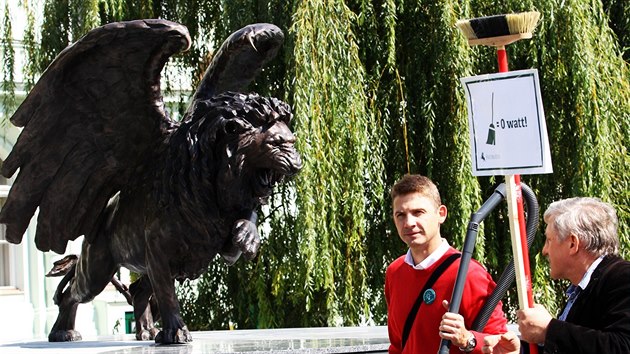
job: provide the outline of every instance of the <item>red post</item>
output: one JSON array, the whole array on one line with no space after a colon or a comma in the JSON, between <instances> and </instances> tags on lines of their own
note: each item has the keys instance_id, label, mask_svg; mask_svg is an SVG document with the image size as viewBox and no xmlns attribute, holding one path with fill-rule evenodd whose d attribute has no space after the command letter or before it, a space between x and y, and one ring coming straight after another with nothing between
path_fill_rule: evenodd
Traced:
<instances>
[{"instance_id":1,"label":"red post","mask_svg":"<svg viewBox=\"0 0 630 354\"><path fill-rule=\"evenodd\" d=\"M520 239L525 275L528 307L533 307L534 302L533 297L531 275L527 239L527 232L524 217L524 211L522 193L520 175L516 175L514 176L516 188L516 199L518 215ZM497 47L497 57L499 69L499 72L508 72L508 62L506 50L504 46ZM530 353L534 354L538 354L538 346L534 343L530 343Z\"/></svg>"},{"instance_id":2,"label":"red post","mask_svg":"<svg viewBox=\"0 0 630 354\"><path fill-rule=\"evenodd\" d=\"M508 63L506 50L504 46L499 46L501 47L497 47L497 56L499 68L499 72L508 72Z\"/></svg>"}]
</instances>

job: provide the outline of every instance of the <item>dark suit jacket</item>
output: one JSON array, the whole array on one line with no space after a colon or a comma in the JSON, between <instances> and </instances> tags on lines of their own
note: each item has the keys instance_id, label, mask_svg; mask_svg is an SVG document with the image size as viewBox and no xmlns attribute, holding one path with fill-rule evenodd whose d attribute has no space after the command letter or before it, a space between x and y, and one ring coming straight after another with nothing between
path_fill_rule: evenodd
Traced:
<instances>
[{"instance_id":1,"label":"dark suit jacket","mask_svg":"<svg viewBox=\"0 0 630 354\"><path fill-rule=\"evenodd\" d=\"M545 341L544 353L589 354L630 354L630 263L617 256L610 255L605 257L595 270L587 287L578 297L572 307L565 321L553 319L548 326Z\"/></svg>"}]
</instances>

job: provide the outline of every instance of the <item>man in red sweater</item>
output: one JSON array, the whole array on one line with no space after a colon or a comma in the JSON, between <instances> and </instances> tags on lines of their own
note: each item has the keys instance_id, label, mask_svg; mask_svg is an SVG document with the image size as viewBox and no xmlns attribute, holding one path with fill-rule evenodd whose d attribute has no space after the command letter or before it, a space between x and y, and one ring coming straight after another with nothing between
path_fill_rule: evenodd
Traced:
<instances>
[{"instance_id":1,"label":"man in red sweater","mask_svg":"<svg viewBox=\"0 0 630 354\"><path fill-rule=\"evenodd\" d=\"M406 175L391 188L394 221L400 238L409 248L407 254L400 257L390 264L386 273L385 293L388 309L388 329L390 341L389 353L436 354L440 346L441 339L451 340L450 353L481 353L484 338L486 334L506 333L506 319L499 303L490 317L482 333L468 330L490 294L496 285L485 269L475 261L470 262L460 308L460 314L450 313L446 310L452 294L459 265L459 259L455 260L422 295L422 302L404 344L403 343L403 328L412 307L431 274L451 255L459 252L450 246L440 233L440 227L447 217L447 208L442 203L437 187L429 178L418 175Z\"/></svg>"}]
</instances>

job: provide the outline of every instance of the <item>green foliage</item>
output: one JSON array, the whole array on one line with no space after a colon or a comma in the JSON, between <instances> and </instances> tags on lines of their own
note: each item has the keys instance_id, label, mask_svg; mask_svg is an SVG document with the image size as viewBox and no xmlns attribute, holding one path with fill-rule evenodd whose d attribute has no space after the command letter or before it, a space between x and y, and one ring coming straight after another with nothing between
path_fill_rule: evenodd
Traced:
<instances>
[{"instance_id":1,"label":"green foliage","mask_svg":"<svg viewBox=\"0 0 630 354\"><path fill-rule=\"evenodd\" d=\"M608 24L615 34L619 43L619 47L623 53L623 57L626 61L626 62L630 60L630 3L626 0L602 0L602 5L606 15L609 17Z\"/></svg>"},{"instance_id":2,"label":"green foliage","mask_svg":"<svg viewBox=\"0 0 630 354\"><path fill-rule=\"evenodd\" d=\"M76 41L90 30L100 25L100 19L98 16L99 5L98 7L98 0L70 0L69 7L70 13L72 41Z\"/></svg>"},{"instance_id":3,"label":"green foliage","mask_svg":"<svg viewBox=\"0 0 630 354\"><path fill-rule=\"evenodd\" d=\"M3 73L2 82L0 86L2 91L1 103L2 105L2 118L10 116L16 105L15 92L16 87L15 80L15 51L13 45L13 34L9 4L5 1L2 34L2 38L1 42L2 48L2 52L0 58L3 64ZM2 119L3 125L7 120Z\"/></svg>"},{"instance_id":4,"label":"green foliage","mask_svg":"<svg viewBox=\"0 0 630 354\"><path fill-rule=\"evenodd\" d=\"M459 77L472 75L470 52L462 36L453 25L461 11L458 1L420 1L412 7L410 2L405 3L407 7L401 15L401 20L406 27L416 27L411 31L401 31L401 57L399 61L403 74L407 79L407 89L410 105L411 144L417 172L430 176L436 183L441 192L443 203L449 207L449 215L443 229L445 235L454 245L459 246L463 240L469 216L479 205L480 192L478 183L470 171L470 152L468 144L468 122L464 97L459 85ZM483 247L478 247L477 259L483 260Z\"/></svg>"},{"instance_id":5,"label":"green foliage","mask_svg":"<svg viewBox=\"0 0 630 354\"><path fill-rule=\"evenodd\" d=\"M481 46L471 48L453 24L458 19L537 9L543 15L532 39L519 41L507 47L511 70L538 68L555 173L549 175L523 176L523 181L535 189L542 212L555 199L581 195L597 196L614 204L619 212L622 252L627 259L630 255L630 180L626 166L630 165L630 95L628 62L630 4L623 0L511 0L500 2L485 0L307 0L300 1L260 0L221 1L217 0L45 0L42 26L35 32L33 6L21 1L29 16L24 42L27 55L27 88L60 51L91 28L113 21L158 17L185 24L194 42L190 51L173 59L172 64L190 76L195 87L217 47L232 31L252 22L272 22L284 30L287 39L280 53L260 75L250 89L288 101L295 111L294 128L305 165L303 171L293 180L281 186L260 213L261 250L256 260L228 267L221 261L212 262L206 275L179 287L183 313L190 329L297 327L386 323L386 310L383 294L385 266L406 251L393 226L387 187L405 173L423 173L436 181L450 213L442 231L452 245L461 246L470 214L489 196L504 176L476 178L471 175L466 105L458 78L497 71L496 48ZM474 255L497 277L512 257L506 206L501 207L484 221ZM530 254L536 301L556 310L566 284L549 280L548 264L542 255L542 226ZM6 9L2 25L3 85L14 83L10 18ZM518 304L512 288L503 303L512 321ZM187 95L179 96L179 111L185 106ZM167 76L169 91L177 78Z\"/></svg>"},{"instance_id":6,"label":"green foliage","mask_svg":"<svg viewBox=\"0 0 630 354\"><path fill-rule=\"evenodd\" d=\"M35 78L38 74L37 63L38 63L39 47L36 37L36 29L34 9L27 0L23 0L23 4L27 22L26 25L23 42L26 61L24 68L24 88L28 93L35 83Z\"/></svg>"},{"instance_id":7,"label":"green foliage","mask_svg":"<svg viewBox=\"0 0 630 354\"><path fill-rule=\"evenodd\" d=\"M343 2L304 1L300 3L295 13L292 31L296 36L294 54L295 71L294 104L296 115L296 130L309 133L300 135L297 147L304 155L305 167L297 178L297 204L299 211L296 228L303 238L299 251L304 257L305 266L302 271L305 282L307 312L327 313L326 324L358 324L360 315L367 316L362 298L366 291L365 280L366 194L366 184L378 197L381 183L379 161L370 157L379 155L378 132L370 122L370 117L366 109L367 99L363 84L364 70L358 56L358 49L352 28L355 18Z\"/></svg>"},{"instance_id":8,"label":"green foliage","mask_svg":"<svg viewBox=\"0 0 630 354\"><path fill-rule=\"evenodd\" d=\"M40 30L41 36L41 41L40 52L37 58L37 71L41 73L45 70L52 61L70 42L70 30L69 7L68 0L46 0L44 4L43 24Z\"/></svg>"},{"instance_id":9,"label":"green foliage","mask_svg":"<svg viewBox=\"0 0 630 354\"><path fill-rule=\"evenodd\" d=\"M619 45L607 23L607 19L600 4L596 2L573 1L561 4L551 1L540 5L545 16L536 35L537 40L547 44L530 53L535 61L534 65L541 68L541 81L555 173L537 178L541 205L546 207L551 201L570 196L597 196L615 205L620 219L620 236L623 244L628 245L630 233L627 226L630 216L628 207L630 203L627 166L630 161L628 153L628 130L630 122L630 94L628 67L619 54ZM545 283L547 279L535 279L536 283ZM628 258L627 247L622 247L622 251Z\"/></svg>"}]
</instances>

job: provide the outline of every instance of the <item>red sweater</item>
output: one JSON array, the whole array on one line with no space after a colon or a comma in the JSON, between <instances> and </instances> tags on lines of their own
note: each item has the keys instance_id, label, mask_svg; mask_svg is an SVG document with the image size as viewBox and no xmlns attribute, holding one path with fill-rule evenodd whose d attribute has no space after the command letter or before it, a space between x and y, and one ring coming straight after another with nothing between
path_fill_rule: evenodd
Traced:
<instances>
[{"instance_id":1,"label":"red sweater","mask_svg":"<svg viewBox=\"0 0 630 354\"><path fill-rule=\"evenodd\" d=\"M439 278L432 287L436 295L435 301L429 304L423 302L419 309L417 317L411 330L403 352L402 349L402 333L407 316L412 306L430 275L444 260L448 256L458 251L451 247L442 258L425 270L418 270L405 263L405 256L398 257L386 270L385 293L388 309L388 329L390 342L389 353L394 354L400 353L419 354L437 354L441 341L438 328L445 310L441 301L451 299L460 260L455 260ZM491 277L479 263L474 260L470 262L459 313L464 317L466 328L470 330L472 323L484 304L485 300L496 286ZM477 345L473 353L481 353L484 334L494 334L507 332L506 319L502 310L502 305L500 301L488 321L483 333L473 332L477 340ZM462 353L457 346L451 344L450 353Z\"/></svg>"}]
</instances>

